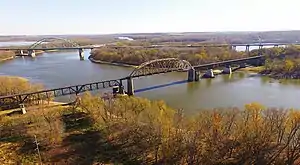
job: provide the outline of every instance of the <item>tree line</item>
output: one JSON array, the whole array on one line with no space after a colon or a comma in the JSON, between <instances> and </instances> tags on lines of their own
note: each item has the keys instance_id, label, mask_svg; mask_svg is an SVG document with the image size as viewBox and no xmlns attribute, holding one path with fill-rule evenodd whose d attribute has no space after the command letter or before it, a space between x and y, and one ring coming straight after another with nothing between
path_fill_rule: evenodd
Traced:
<instances>
[{"instance_id":1,"label":"tree line","mask_svg":"<svg viewBox=\"0 0 300 165\"><path fill-rule=\"evenodd\" d=\"M300 50L298 46L286 46L288 47L266 48L259 50L253 50L248 53L244 51L237 51L232 49L228 47L214 47L192 48L167 48L169 47L159 48L130 47L119 48L103 47L92 51L90 58L97 60L108 62L118 63L122 63L134 65L138 65L144 62L156 59L167 58L177 58L189 61L192 65L196 65L209 63L222 61L243 58L253 56L262 55L266 55L272 57L277 56L282 54L286 54L292 56L299 54Z\"/></svg>"}]
</instances>

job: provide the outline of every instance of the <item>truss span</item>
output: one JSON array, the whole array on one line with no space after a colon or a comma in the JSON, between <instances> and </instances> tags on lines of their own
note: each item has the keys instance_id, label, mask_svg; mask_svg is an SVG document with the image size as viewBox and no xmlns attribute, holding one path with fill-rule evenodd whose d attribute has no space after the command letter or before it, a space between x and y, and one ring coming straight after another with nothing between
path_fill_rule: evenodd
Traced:
<instances>
[{"instance_id":1,"label":"truss span","mask_svg":"<svg viewBox=\"0 0 300 165\"><path fill-rule=\"evenodd\" d=\"M34 49L43 44L44 43L46 43L56 41L61 41L65 43L70 45L72 47L80 47L79 44L76 43L76 42L63 38L55 37L51 37L49 38L44 38L37 41L31 45L30 44L29 49Z\"/></svg>"},{"instance_id":2,"label":"truss span","mask_svg":"<svg viewBox=\"0 0 300 165\"><path fill-rule=\"evenodd\" d=\"M176 58L166 58L164 59L159 59L146 62L142 64L136 68L134 70L129 76L130 77L138 77L150 75L159 74L169 72L181 71L185 71L190 69L194 67L187 61Z\"/></svg>"}]
</instances>

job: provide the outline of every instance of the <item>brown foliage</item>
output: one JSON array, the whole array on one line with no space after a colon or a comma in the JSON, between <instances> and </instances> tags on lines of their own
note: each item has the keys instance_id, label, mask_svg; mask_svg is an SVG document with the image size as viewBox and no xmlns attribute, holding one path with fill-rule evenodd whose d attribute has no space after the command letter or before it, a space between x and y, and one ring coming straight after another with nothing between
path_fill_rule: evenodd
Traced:
<instances>
[{"instance_id":1,"label":"brown foliage","mask_svg":"<svg viewBox=\"0 0 300 165\"><path fill-rule=\"evenodd\" d=\"M131 47L115 49L113 48L104 47L99 49L98 49L91 52L91 58L98 60L109 62L122 63L136 65L138 65L144 62L156 59L167 58L178 58L183 59L189 61L193 65L208 63L219 61L234 59L241 58L247 55L242 52L237 52L228 48L217 48L219 47L213 48L135 48Z\"/></svg>"},{"instance_id":2,"label":"brown foliage","mask_svg":"<svg viewBox=\"0 0 300 165\"><path fill-rule=\"evenodd\" d=\"M139 162L147 163L151 162L155 164L275 164L294 164L300 157L299 142L300 128L299 111L271 109L267 109L256 103L246 105L244 110L233 109L208 111L200 111L196 117L186 118L182 114L167 107L164 103L158 102L151 102L138 98L126 97L117 99L110 103L102 102L101 108L94 108L88 104L82 104L82 106L90 111L97 111L101 110L100 116L106 120L101 120L102 130L107 133L108 141L114 145L121 146L120 152L125 152L135 156L131 158ZM105 117L109 111L110 117ZM96 114L93 118L99 119Z\"/></svg>"},{"instance_id":3,"label":"brown foliage","mask_svg":"<svg viewBox=\"0 0 300 165\"><path fill-rule=\"evenodd\" d=\"M16 54L12 51L0 51L0 63L1 61L2 60L7 59L11 57L14 57L15 55Z\"/></svg>"}]
</instances>

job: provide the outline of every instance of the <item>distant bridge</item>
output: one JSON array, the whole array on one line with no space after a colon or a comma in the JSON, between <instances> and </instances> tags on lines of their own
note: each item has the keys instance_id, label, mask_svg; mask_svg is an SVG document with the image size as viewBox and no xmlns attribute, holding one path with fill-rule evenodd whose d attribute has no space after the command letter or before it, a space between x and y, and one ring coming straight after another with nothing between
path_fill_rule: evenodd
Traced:
<instances>
[{"instance_id":1,"label":"distant bridge","mask_svg":"<svg viewBox=\"0 0 300 165\"><path fill-rule=\"evenodd\" d=\"M64 38L55 37L52 37L48 38L44 38L37 41L33 44L31 45L27 48L20 48L14 47L10 48L0 47L0 50L8 51L10 50L15 51L19 51L17 55L22 56L28 56L35 57L36 55L35 51L39 51L39 50L43 51L54 50L78 50L78 53L80 60L84 60L84 54L83 50L86 49L93 49L100 48L104 46L117 49L130 47L133 48L159 48L166 47L185 48L192 48L213 47L229 47L232 49L236 49L236 47L241 46L246 47L245 51L249 53L251 47L255 46L256 48L257 46L260 51L264 46L274 46L274 47L290 45L300 45L300 43L262 43L240 44L212 44L190 45L180 45L176 46L172 45L162 45L140 46L125 46L105 45L101 45L93 46L95 45L87 46L81 46L77 43L71 40ZM46 47L42 47L43 43L53 42L51 41L61 41L64 43L68 44L68 46ZM25 53L23 52L27 52L27 54Z\"/></svg>"},{"instance_id":2,"label":"distant bridge","mask_svg":"<svg viewBox=\"0 0 300 165\"><path fill-rule=\"evenodd\" d=\"M33 103L37 102L41 100L49 100L53 97L56 97L68 95L77 95L82 92L115 87L112 92L121 94L125 92L129 95L134 95L134 88L133 79L135 78L158 74L166 73L171 72L188 72L188 76L187 81L190 82L195 81L199 81L200 77L208 77L213 78L214 74L212 70L214 68L224 67L223 73L227 74L231 74L232 71L230 65L240 65L240 67L245 67L246 64L250 65L254 65L261 64L265 57L263 56L255 56L253 57L245 58L225 61L193 66L187 61L175 58L171 58L159 59L146 62L142 64L136 68L126 77L121 78L112 80L107 80L103 81L65 87L45 90L34 92L4 96L0 96L0 109L6 109L12 106L17 106L20 104L29 103ZM124 91L123 81L126 81L127 85L127 92ZM204 74L200 76L200 71L207 70Z\"/></svg>"},{"instance_id":3,"label":"distant bridge","mask_svg":"<svg viewBox=\"0 0 300 165\"><path fill-rule=\"evenodd\" d=\"M36 56L36 52L34 51L42 50L40 51L55 50L78 50L78 55L79 53L80 60L84 60L84 55L83 50L86 49L93 49L98 47L100 46L81 46L77 43L71 40L63 38L55 37L51 37L49 38L44 38L37 41L28 47L26 48L19 48L15 47L9 48L0 47L0 50L9 51L18 51L18 54L15 55L20 56L29 56L34 57ZM47 47L43 47L43 44L46 43L52 42L54 41L63 41L61 42L68 45L66 46ZM23 52L25 52L26 50L27 54Z\"/></svg>"}]
</instances>

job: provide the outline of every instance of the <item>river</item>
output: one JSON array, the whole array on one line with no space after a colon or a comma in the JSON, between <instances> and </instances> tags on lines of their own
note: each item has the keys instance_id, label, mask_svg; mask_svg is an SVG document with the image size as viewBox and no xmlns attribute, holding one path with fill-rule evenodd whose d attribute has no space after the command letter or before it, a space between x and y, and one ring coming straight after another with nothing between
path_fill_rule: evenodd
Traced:
<instances>
[{"instance_id":1,"label":"river","mask_svg":"<svg viewBox=\"0 0 300 165\"><path fill-rule=\"evenodd\" d=\"M198 82L179 84L138 93L135 95L155 100L163 100L169 105L175 108L183 108L187 114L192 114L200 109L223 107L243 107L246 103L258 102L266 106L272 107L293 108L300 108L300 103L299 99L300 93L300 85L292 83L280 83L265 77L262 77L254 73L236 72L231 75L219 75L213 79L202 79ZM45 53L33 59L28 57L20 57L6 62L0 63L0 75L11 75L24 77L33 82L44 84L46 88L53 88L86 83L90 82L121 78L129 75L133 68L115 66L91 63L89 60L79 61L78 52L53 52L51 53ZM187 79L187 73L168 73L164 74L134 79L135 89L139 89L178 81ZM59 101L68 101L69 97L59 99ZM84 51L86 59L90 52Z\"/></svg>"}]
</instances>

